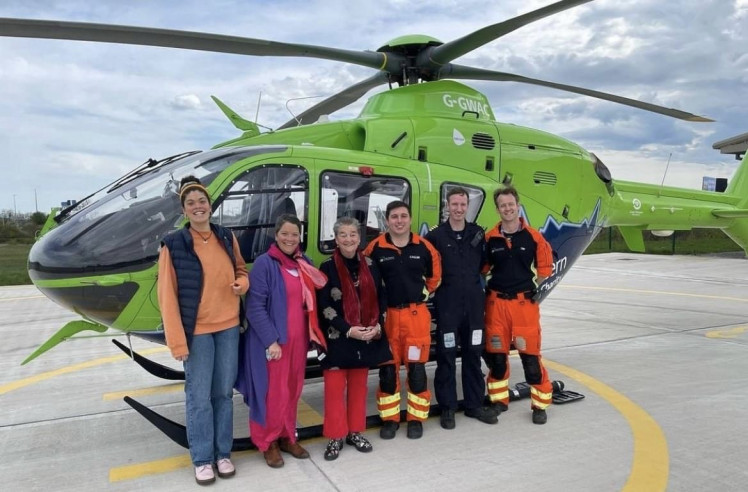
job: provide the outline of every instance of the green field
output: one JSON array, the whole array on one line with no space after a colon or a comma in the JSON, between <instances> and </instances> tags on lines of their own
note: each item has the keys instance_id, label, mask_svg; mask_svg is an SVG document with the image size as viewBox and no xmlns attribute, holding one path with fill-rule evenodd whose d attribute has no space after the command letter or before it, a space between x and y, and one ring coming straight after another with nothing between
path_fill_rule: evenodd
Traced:
<instances>
[{"instance_id":1,"label":"green field","mask_svg":"<svg viewBox=\"0 0 748 492\"><path fill-rule=\"evenodd\" d=\"M730 252L738 252L742 249L720 230L697 229L690 231L676 231L672 236L665 238L654 237L649 231L643 231L646 253L653 254L678 254L691 255ZM612 252L629 252L617 228L612 229L608 228L601 233L586 250L585 254L590 254Z\"/></svg>"},{"instance_id":2,"label":"green field","mask_svg":"<svg viewBox=\"0 0 748 492\"><path fill-rule=\"evenodd\" d=\"M0 285L22 285L31 283L26 268L28 255L32 245L30 244L6 243L0 243Z\"/></svg>"}]
</instances>

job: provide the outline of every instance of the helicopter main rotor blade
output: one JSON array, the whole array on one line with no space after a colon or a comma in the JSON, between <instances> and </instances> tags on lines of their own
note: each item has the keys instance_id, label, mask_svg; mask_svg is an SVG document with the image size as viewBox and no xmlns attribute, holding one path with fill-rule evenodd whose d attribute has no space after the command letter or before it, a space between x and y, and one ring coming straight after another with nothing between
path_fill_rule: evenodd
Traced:
<instances>
[{"instance_id":1,"label":"helicopter main rotor blade","mask_svg":"<svg viewBox=\"0 0 748 492\"><path fill-rule=\"evenodd\" d=\"M152 28L77 22L0 18L0 36L85 41L176 48L213 52L261 56L282 56L318 58L351 63L381 70L388 68L397 71L400 63L396 58L379 52L346 50L312 45L286 43L257 39L206 33Z\"/></svg>"},{"instance_id":2,"label":"helicopter main rotor blade","mask_svg":"<svg viewBox=\"0 0 748 492\"><path fill-rule=\"evenodd\" d=\"M438 65L444 65L457 58L473 50L526 25L549 16L591 1L593 0L563 0L542 8L481 29L456 40L432 48L428 53L430 61Z\"/></svg>"},{"instance_id":3,"label":"helicopter main rotor blade","mask_svg":"<svg viewBox=\"0 0 748 492\"><path fill-rule=\"evenodd\" d=\"M451 64L440 71L439 78L445 78L518 82L552 88L609 101L691 122L713 122L714 120L690 113L624 97L589 89L530 78L514 74L487 70Z\"/></svg>"},{"instance_id":4,"label":"helicopter main rotor blade","mask_svg":"<svg viewBox=\"0 0 748 492\"><path fill-rule=\"evenodd\" d=\"M282 125L277 129L282 129L314 123L320 116L332 113L355 102L371 89L381 84L388 82L388 75L384 72L380 72L373 76L357 83L313 106Z\"/></svg>"}]
</instances>

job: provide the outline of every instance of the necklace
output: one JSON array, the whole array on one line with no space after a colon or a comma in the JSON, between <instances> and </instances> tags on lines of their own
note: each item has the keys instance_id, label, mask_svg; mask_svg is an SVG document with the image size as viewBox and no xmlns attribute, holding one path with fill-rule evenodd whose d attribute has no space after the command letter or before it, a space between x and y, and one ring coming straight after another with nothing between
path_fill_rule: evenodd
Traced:
<instances>
[{"instance_id":1,"label":"necklace","mask_svg":"<svg viewBox=\"0 0 748 492\"><path fill-rule=\"evenodd\" d=\"M212 229L207 236L203 236L199 231L193 229L202 239L204 244L207 244L208 241L212 235Z\"/></svg>"}]
</instances>

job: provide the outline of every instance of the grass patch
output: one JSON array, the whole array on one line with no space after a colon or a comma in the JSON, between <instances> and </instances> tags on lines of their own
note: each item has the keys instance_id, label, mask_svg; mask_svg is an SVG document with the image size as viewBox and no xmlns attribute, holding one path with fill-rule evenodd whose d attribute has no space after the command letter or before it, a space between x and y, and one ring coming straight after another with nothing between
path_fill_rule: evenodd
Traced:
<instances>
[{"instance_id":1,"label":"grass patch","mask_svg":"<svg viewBox=\"0 0 748 492\"><path fill-rule=\"evenodd\" d=\"M644 242L646 253L653 254L674 254L693 255L741 251L743 250L720 230L716 229L697 229L689 231L675 231L672 236L665 238L655 237L648 231L643 231ZM613 252L628 252L629 250L625 244L620 233L617 228L605 228L590 245L584 254L591 254Z\"/></svg>"},{"instance_id":2,"label":"grass patch","mask_svg":"<svg viewBox=\"0 0 748 492\"><path fill-rule=\"evenodd\" d=\"M0 243L0 285L19 285L32 284L27 272L27 260L32 244L6 243Z\"/></svg>"}]
</instances>

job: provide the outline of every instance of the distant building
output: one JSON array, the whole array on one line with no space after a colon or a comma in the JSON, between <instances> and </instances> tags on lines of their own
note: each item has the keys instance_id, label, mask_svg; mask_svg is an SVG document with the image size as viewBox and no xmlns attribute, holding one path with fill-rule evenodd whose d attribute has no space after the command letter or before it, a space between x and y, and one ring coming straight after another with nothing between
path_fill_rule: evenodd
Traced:
<instances>
[{"instance_id":1,"label":"distant building","mask_svg":"<svg viewBox=\"0 0 748 492\"><path fill-rule=\"evenodd\" d=\"M723 154L733 154L737 160L742 159L748 149L748 133L744 133L733 137L719 141L713 144L713 148L720 151Z\"/></svg>"}]
</instances>

